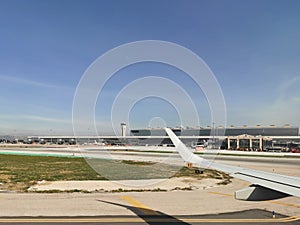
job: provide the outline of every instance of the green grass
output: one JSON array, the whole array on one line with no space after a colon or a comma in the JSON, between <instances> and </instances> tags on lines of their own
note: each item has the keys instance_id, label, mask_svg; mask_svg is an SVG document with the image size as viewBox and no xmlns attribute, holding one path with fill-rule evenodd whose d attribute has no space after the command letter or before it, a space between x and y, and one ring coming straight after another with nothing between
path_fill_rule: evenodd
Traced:
<instances>
[{"instance_id":1,"label":"green grass","mask_svg":"<svg viewBox=\"0 0 300 225\"><path fill-rule=\"evenodd\" d=\"M10 190L23 190L27 189L30 185L34 184L40 180L54 181L63 180L104 180L105 178L98 174L87 164L83 158L68 158L36 156L8 155L0 155L0 182L4 184L4 187Z\"/></svg>"},{"instance_id":2,"label":"green grass","mask_svg":"<svg viewBox=\"0 0 300 225\"><path fill-rule=\"evenodd\" d=\"M0 187L2 189L20 191L26 191L31 186L42 180L51 181L91 180L108 180L148 179L190 176L198 179L209 178L213 178L220 179L220 183L224 184L230 182L230 177L223 173L212 170L207 170L202 174L195 174L195 168L189 168L170 165L160 163L131 161L127 160L119 161L121 160L89 159L87 161L83 158L70 158L64 157L42 156L8 155L0 155L0 181L2 184ZM91 164L93 168L90 167Z\"/></svg>"}]
</instances>

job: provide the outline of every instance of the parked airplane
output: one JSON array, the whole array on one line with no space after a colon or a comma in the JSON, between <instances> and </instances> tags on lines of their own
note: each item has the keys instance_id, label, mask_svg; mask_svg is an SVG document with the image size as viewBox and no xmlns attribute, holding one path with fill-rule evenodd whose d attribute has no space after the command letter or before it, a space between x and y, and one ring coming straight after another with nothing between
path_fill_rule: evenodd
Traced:
<instances>
[{"instance_id":1,"label":"parked airplane","mask_svg":"<svg viewBox=\"0 0 300 225\"><path fill-rule=\"evenodd\" d=\"M221 164L210 160L205 159L196 155L182 143L180 139L176 136L172 130L168 128L164 128L175 146L176 150L177 150L184 161L205 168L209 168L224 172L229 174L233 177L247 181L253 184L248 187L235 192L235 198L241 200L256 201L269 200L281 198L289 196L293 196L300 197L300 178L298 177L287 176L278 174L265 172L257 170L249 169L240 167Z\"/></svg>"}]
</instances>

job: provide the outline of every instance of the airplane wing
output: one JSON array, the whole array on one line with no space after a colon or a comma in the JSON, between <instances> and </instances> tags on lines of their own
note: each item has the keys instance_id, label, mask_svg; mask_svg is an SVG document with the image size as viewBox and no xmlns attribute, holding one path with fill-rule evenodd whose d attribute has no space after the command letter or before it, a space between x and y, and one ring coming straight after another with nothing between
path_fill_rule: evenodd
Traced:
<instances>
[{"instance_id":1,"label":"airplane wing","mask_svg":"<svg viewBox=\"0 0 300 225\"><path fill-rule=\"evenodd\" d=\"M171 129L165 128L168 135L172 141L180 155L185 162L188 162L204 168L209 168L224 172L229 174L233 177L247 181L253 184L248 187L235 192L236 199L252 201L256 201L276 199L292 195L293 196L300 197L300 178L298 177L287 176L278 174L265 172L257 170L249 169L240 167L221 164L213 161L202 158L192 153L181 141L174 133Z\"/></svg>"}]
</instances>

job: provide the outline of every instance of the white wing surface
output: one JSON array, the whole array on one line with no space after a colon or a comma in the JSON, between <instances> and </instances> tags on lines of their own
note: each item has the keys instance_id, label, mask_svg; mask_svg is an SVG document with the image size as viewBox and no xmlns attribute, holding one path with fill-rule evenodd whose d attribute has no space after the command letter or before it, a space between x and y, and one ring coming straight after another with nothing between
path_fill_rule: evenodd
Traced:
<instances>
[{"instance_id":1,"label":"white wing surface","mask_svg":"<svg viewBox=\"0 0 300 225\"><path fill-rule=\"evenodd\" d=\"M240 167L221 164L202 158L192 153L181 141L174 133L171 129L165 128L168 135L172 141L183 160L186 162L192 163L200 167L213 169L224 172L229 174L233 177L241 179L253 184L249 187L235 192L236 199L257 201L260 200L267 200L285 197L290 195L300 197L300 178L298 177L287 176L283 175L244 168Z\"/></svg>"}]
</instances>

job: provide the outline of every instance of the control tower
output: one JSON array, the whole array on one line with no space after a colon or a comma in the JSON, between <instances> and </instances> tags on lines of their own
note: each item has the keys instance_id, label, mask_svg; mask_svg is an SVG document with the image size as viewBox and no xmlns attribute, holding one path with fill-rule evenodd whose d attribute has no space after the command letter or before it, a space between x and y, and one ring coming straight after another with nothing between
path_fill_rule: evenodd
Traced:
<instances>
[{"instance_id":1,"label":"control tower","mask_svg":"<svg viewBox=\"0 0 300 225\"><path fill-rule=\"evenodd\" d=\"M126 135L126 123L121 123L121 133L122 137L125 137Z\"/></svg>"}]
</instances>

